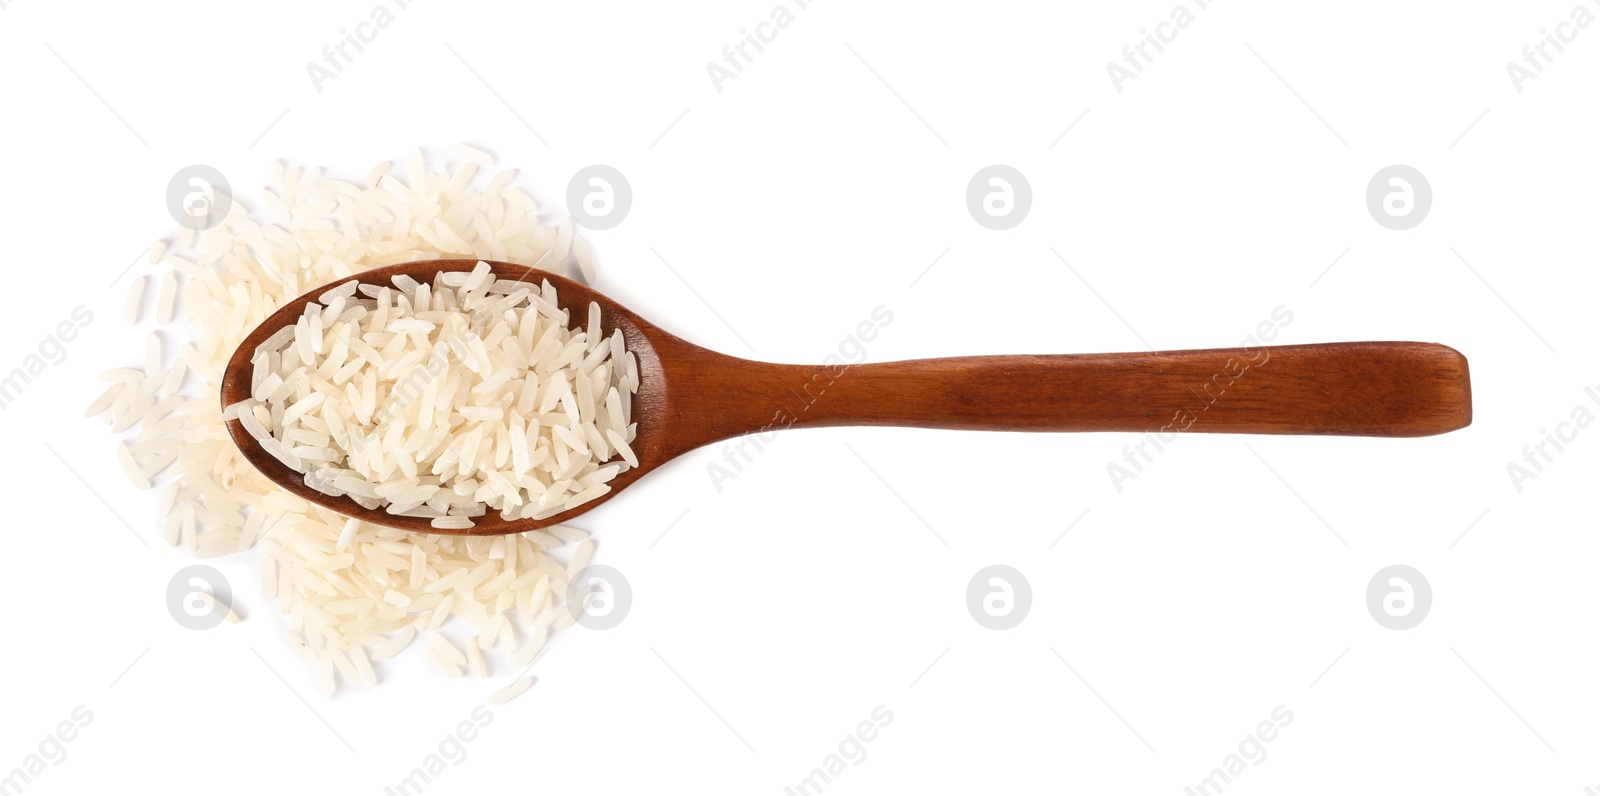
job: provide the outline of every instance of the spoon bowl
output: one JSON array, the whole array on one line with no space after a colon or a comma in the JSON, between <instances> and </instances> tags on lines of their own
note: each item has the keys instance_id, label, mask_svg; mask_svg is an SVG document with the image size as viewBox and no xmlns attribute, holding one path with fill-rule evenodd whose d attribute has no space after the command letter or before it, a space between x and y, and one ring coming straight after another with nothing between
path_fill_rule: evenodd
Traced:
<instances>
[{"instance_id":1,"label":"spoon bowl","mask_svg":"<svg viewBox=\"0 0 1600 796\"><path fill-rule=\"evenodd\" d=\"M474 519L474 526L465 530L432 528L429 518L391 515L381 507L369 510L347 497L328 495L305 483L304 474L290 468L262 447L238 420L227 421L229 433L246 460L275 483L302 498L363 521L419 532L472 535L497 535L524 531L557 524L606 502L631 483L676 455L664 455L665 441L661 424L652 420L665 410L668 381L655 345L657 341L687 345L602 294L578 282L531 267L489 261L496 279L520 280L536 287L546 279L557 289L560 308L568 311L570 318L583 318L591 301L600 305L603 337L621 329L627 349L637 358L640 384L632 400L632 417L640 421L635 439L629 444L639 461L639 467L626 469L609 482L613 490L572 510L537 520L504 521L494 509ZM326 285L293 299L264 320L238 347L225 368L220 389L223 407L249 398L254 355L257 347L277 330L295 324L307 305L332 286ZM444 259L401 264L366 271L351 277L364 284L392 286L391 278L403 275L431 284L434 273L472 270L479 260Z\"/></svg>"},{"instance_id":2,"label":"spoon bowl","mask_svg":"<svg viewBox=\"0 0 1600 796\"><path fill-rule=\"evenodd\" d=\"M426 533L486 535L514 533L562 523L615 497L637 480L676 457L707 444L752 433L761 441L787 428L853 425L973 430L1146 432L1165 441L1182 432L1410 437L1440 434L1471 423L1470 377L1465 357L1445 345L1411 342L1367 342L1109 354L964 357L867 364L840 361L814 366L762 363L725 355L688 343L582 283L526 266L487 260L496 279L552 283L569 318L583 318L591 301L600 305L604 336L619 330L638 363L639 385L631 405L638 432L630 445L640 463L613 477L610 492L573 509L545 518L507 521L491 508L468 529L435 529L428 518L399 516L317 490L261 446L236 418L225 423L242 456L277 485L311 502L367 522ZM330 284L289 301L248 334L227 363L221 382L222 407L250 398L253 357L262 342L285 326L291 326ZM472 271L476 258L420 261L370 270L350 277L365 284L388 285L399 274L427 283L440 271Z\"/></svg>"}]
</instances>

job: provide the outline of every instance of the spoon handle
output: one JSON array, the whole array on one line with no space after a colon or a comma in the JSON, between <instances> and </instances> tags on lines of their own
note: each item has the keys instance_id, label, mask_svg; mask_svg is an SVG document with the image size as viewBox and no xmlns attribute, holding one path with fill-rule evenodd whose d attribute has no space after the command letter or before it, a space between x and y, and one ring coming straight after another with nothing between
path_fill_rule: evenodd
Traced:
<instances>
[{"instance_id":1,"label":"spoon handle","mask_svg":"<svg viewBox=\"0 0 1600 796\"><path fill-rule=\"evenodd\" d=\"M1436 434L1464 427L1472 421L1467 359L1448 346L1411 342L1354 342L1347 343L1134 353L968 357L820 367L744 363L721 374L721 382L702 386L686 403L710 440L793 427L855 425L1015 431L1112 431L1169 434L1190 432L1411 437Z\"/></svg>"}]
</instances>

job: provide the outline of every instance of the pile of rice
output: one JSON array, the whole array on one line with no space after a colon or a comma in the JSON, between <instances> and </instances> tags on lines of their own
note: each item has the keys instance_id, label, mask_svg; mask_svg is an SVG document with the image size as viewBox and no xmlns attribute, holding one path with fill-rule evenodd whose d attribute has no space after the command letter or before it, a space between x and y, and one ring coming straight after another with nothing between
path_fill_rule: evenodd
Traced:
<instances>
[{"instance_id":1,"label":"pile of rice","mask_svg":"<svg viewBox=\"0 0 1600 796\"><path fill-rule=\"evenodd\" d=\"M611 491L608 482L638 460L629 447L636 430L628 421L638 381L637 363L618 329L608 338L601 333L601 308L590 302L587 329L567 329L570 319L548 279L540 285L496 277L482 260L471 272L437 272L428 283L403 275L392 277L394 287L349 281L308 302L296 324L284 326L258 346L253 359L251 398L224 409L224 420L237 416L253 438L315 489L397 515L429 518L436 529L467 529L489 507L507 520L542 519L576 508Z\"/></svg>"},{"instance_id":2,"label":"pile of rice","mask_svg":"<svg viewBox=\"0 0 1600 796\"><path fill-rule=\"evenodd\" d=\"M172 344L150 331L143 367L116 368L103 375L111 384L85 414L105 419L119 439L115 452L134 485L147 489L163 478L158 511L165 541L208 559L252 550L259 560L262 597L279 602L290 644L315 668L320 689L331 696L341 683L376 684L378 662L395 655L421 634L427 638L426 661L444 676L489 675L491 665L524 671L553 632L570 626L583 611L587 588L569 588L593 555L594 544L582 530L558 526L515 535L484 537L419 534L363 523L310 503L274 485L244 460L225 429L218 391L225 363L247 334L280 306L315 287L338 284L367 269L422 259L469 258L506 260L562 274L571 259L592 283L591 255L567 219L554 226L542 222L534 199L511 184L515 171L500 171L478 187L478 171L493 162L483 151L461 146L450 161L430 168L421 149L409 155L402 179L381 162L360 184L326 176L319 170L273 164L272 183L260 196L271 218L259 220L234 200L222 222L200 233L181 228L171 248L159 241L149 251L149 264L163 268L155 322L166 326L181 309ZM140 320L144 278L135 281L127 305L130 323ZM490 696L501 702L527 689L532 678L520 677ZM452 616L469 635L460 645L438 632ZM565 565L549 554L569 541L579 543ZM612 366L606 380L613 386L630 377Z\"/></svg>"}]
</instances>

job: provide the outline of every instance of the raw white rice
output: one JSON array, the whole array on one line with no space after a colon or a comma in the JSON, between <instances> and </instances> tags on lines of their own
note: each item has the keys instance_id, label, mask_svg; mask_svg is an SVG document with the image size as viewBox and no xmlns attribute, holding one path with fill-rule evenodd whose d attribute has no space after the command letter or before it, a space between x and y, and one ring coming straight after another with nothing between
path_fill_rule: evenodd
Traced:
<instances>
[{"instance_id":1,"label":"raw white rice","mask_svg":"<svg viewBox=\"0 0 1600 796\"><path fill-rule=\"evenodd\" d=\"M494 162L493 157L483 150L463 143L450 147L450 153L458 157L484 167L492 166Z\"/></svg>"},{"instance_id":2,"label":"raw white rice","mask_svg":"<svg viewBox=\"0 0 1600 796\"><path fill-rule=\"evenodd\" d=\"M141 275L134 278L130 284L125 303L125 319L129 325L133 325L138 323L141 310L145 284L147 280L146 276Z\"/></svg>"},{"instance_id":3,"label":"raw white rice","mask_svg":"<svg viewBox=\"0 0 1600 796\"><path fill-rule=\"evenodd\" d=\"M569 562L567 569L567 578L570 582L588 565L595 549L595 541L585 538L577 547Z\"/></svg>"},{"instance_id":4,"label":"raw white rice","mask_svg":"<svg viewBox=\"0 0 1600 796\"><path fill-rule=\"evenodd\" d=\"M520 668L530 665L540 652L548 637L548 630L544 627L538 627L524 644L513 652L511 659L512 665ZM543 585L548 589L548 580L540 580Z\"/></svg>"},{"instance_id":5,"label":"raw white rice","mask_svg":"<svg viewBox=\"0 0 1600 796\"><path fill-rule=\"evenodd\" d=\"M425 660L435 671L448 678L458 678L462 676L463 672L460 665L449 660L437 650L429 649L425 655Z\"/></svg>"},{"instance_id":6,"label":"raw white rice","mask_svg":"<svg viewBox=\"0 0 1600 796\"><path fill-rule=\"evenodd\" d=\"M469 662L467 656L440 633L429 633L429 649L437 653L454 665L465 665Z\"/></svg>"},{"instance_id":7,"label":"raw white rice","mask_svg":"<svg viewBox=\"0 0 1600 796\"><path fill-rule=\"evenodd\" d=\"M503 704L527 691L534 683L535 678L530 676L520 678L508 685L490 694L486 703L493 705Z\"/></svg>"},{"instance_id":8,"label":"raw white rice","mask_svg":"<svg viewBox=\"0 0 1600 796\"><path fill-rule=\"evenodd\" d=\"M488 506L508 521L573 509L610 492L607 483L638 460L607 463L635 432L618 389L632 392L625 369L614 359L627 354L620 332L604 337L600 306L590 303L585 328L568 328L570 313L554 309L560 298L548 280L501 297L488 291L499 283L482 260L469 272L438 272L425 284L403 275L378 288L375 298L350 301L361 286L354 280L324 292L306 306L297 323L272 334L254 353L252 382L257 396L227 410L242 415L265 411L272 425L245 422L247 430L282 460L296 459L308 485L329 495L365 497L395 515L431 517L434 529L469 529ZM594 399L597 394L608 396L604 412Z\"/></svg>"},{"instance_id":9,"label":"raw white rice","mask_svg":"<svg viewBox=\"0 0 1600 796\"><path fill-rule=\"evenodd\" d=\"M124 443L118 443L117 448L118 459L130 481L137 487L141 489L147 489L151 487L148 478L143 474L128 445Z\"/></svg>"},{"instance_id":10,"label":"raw white rice","mask_svg":"<svg viewBox=\"0 0 1600 796\"><path fill-rule=\"evenodd\" d=\"M479 645L477 637L470 637L466 643L465 655L469 669L472 673L481 678L488 678L487 664Z\"/></svg>"},{"instance_id":11,"label":"raw white rice","mask_svg":"<svg viewBox=\"0 0 1600 796\"><path fill-rule=\"evenodd\" d=\"M162 281L158 299L156 321L157 325L165 325L171 322L173 318L178 281L178 271L168 271Z\"/></svg>"},{"instance_id":12,"label":"raw white rice","mask_svg":"<svg viewBox=\"0 0 1600 796\"><path fill-rule=\"evenodd\" d=\"M199 233L180 229L171 247L159 240L146 255L183 307L165 339L149 335L141 365L116 369L85 414L105 420L115 434L132 433L115 445L120 466L137 487L149 488L151 477L163 472L158 511L161 538L199 555L256 555L262 596L279 608L251 620L278 622L319 690L331 694L343 684L375 684L420 632L451 636L461 662L433 645L402 657L455 678L478 665L460 649L476 649L486 672L496 668L495 656L533 660L552 630L567 624L566 565L550 554L568 537L538 531L493 538L413 533L358 523L271 484L244 460L228 436L218 401L220 375L235 347L277 307L322 285L326 309L343 297L344 309L319 320L322 340L310 359L327 365L340 341L330 336L340 317L377 304L377 294L358 290L352 277L377 267L420 259L455 257L514 261L564 275L580 243L543 221L531 196L510 185L511 173L463 175L467 163L429 163L420 150L405 160L398 176L387 161L374 168L360 185L278 162L260 205L276 216L266 221L237 200L220 224ZM297 346L267 364L249 411L232 410L243 424L270 438L292 405L329 383L355 384L368 417L377 409L377 379L307 367ZM333 467L327 452L356 429L329 406L357 406L348 395L340 402L300 406L293 435L272 439L274 454L306 466ZM540 417L540 439L580 401L571 387L544 409L539 391L511 395L509 377L463 404L482 407L493 392L520 409L525 423ZM353 338L344 349L347 362L381 363L399 371L401 355ZM606 362L623 407L637 378L633 353ZM532 289L526 299L543 313L541 334L556 328L551 301ZM501 495L510 488L486 473L470 491ZM594 423L620 429L597 389ZM503 348L468 346L475 363L487 356L492 369ZM526 452L535 471L558 455L535 447ZM494 282L481 299L509 297L518 287ZM496 460L502 448L498 433L477 443ZM581 466L565 475L567 496L590 470ZM357 500L369 500L351 478L335 480ZM526 677L495 693L506 699L528 688ZM552 341L542 355L560 357L566 349ZM389 312L393 313L401 292L390 286ZM458 393L435 389L434 405ZM479 387L498 374L471 374ZM437 512L446 523L472 519ZM614 454L626 449L600 434ZM143 275L129 291L147 292ZM562 364L585 363L590 350Z\"/></svg>"},{"instance_id":13,"label":"raw white rice","mask_svg":"<svg viewBox=\"0 0 1600 796\"><path fill-rule=\"evenodd\" d=\"M595 284L595 272L594 257L592 247L587 240L581 238L573 241L573 253L576 264L585 283L591 285Z\"/></svg>"}]
</instances>

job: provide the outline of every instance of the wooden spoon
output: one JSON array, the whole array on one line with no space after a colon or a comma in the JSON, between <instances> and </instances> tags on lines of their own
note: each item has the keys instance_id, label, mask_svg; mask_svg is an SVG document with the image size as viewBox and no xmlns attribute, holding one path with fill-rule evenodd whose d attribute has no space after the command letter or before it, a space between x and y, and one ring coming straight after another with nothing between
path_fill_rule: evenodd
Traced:
<instances>
[{"instance_id":1,"label":"wooden spoon","mask_svg":"<svg viewBox=\"0 0 1600 796\"><path fill-rule=\"evenodd\" d=\"M604 335L621 328L628 349L637 356L641 382L631 406L638 435L631 445L641 464L614 477L611 492L573 510L540 520L505 521L492 509L462 531L432 529L429 519L396 516L315 490L258 444L236 419L226 425L245 458L274 482L302 498L364 521L421 532L484 535L520 532L563 522L616 496L638 479L688 451L732 437L791 428L851 425L975 430L1147 432L1169 437L1184 432L1421 437L1463 428L1472 422L1467 359L1449 346L1413 342L1362 342L1136 353L967 357L834 366L770 364L731 357L685 342L583 284L525 266L490 261L496 278L552 283L571 318L585 319L590 301L602 306ZM286 304L248 335L227 364L220 389L223 407L249 398L253 353L268 335L298 320L306 304L328 289L325 285ZM470 271L477 260L424 261L376 269L354 276L363 283L387 285L402 273L426 284L440 271Z\"/></svg>"}]
</instances>

